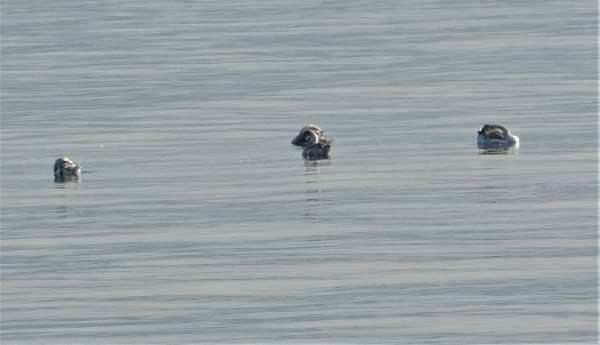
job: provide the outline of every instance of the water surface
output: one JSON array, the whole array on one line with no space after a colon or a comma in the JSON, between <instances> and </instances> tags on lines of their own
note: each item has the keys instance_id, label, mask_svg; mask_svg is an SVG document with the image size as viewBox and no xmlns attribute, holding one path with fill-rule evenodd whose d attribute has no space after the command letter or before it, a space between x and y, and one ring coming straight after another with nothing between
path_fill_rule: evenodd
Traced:
<instances>
[{"instance_id":1,"label":"water surface","mask_svg":"<svg viewBox=\"0 0 600 345\"><path fill-rule=\"evenodd\" d=\"M1 343L6 344L354 343L370 344L597 343L597 258L596 3L589 1L337 1L208 1L194 2L5 0L2 7L1 142ZM305 123L316 122L335 140L331 160L307 163L289 142ZM522 138L519 152L503 155L483 155L476 150L476 132L484 122L501 122ZM55 184L52 178L52 160L65 153L82 162L84 173L79 184Z\"/></svg>"}]
</instances>

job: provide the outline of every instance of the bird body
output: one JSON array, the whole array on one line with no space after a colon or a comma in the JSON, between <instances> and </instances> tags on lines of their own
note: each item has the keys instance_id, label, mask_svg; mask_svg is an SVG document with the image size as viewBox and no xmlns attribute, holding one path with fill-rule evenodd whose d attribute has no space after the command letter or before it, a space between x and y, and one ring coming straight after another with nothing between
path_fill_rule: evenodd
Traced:
<instances>
[{"instance_id":1,"label":"bird body","mask_svg":"<svg viewBox=\"0 0 600 345\"><path fill-rule=\"evenodd\" d=\"M297 136L292 140L292 144L303 147L302 155L304 159L313 160L327 159L331 150L331 141L323 136L323 130L318 126L310 124L302 128Z\"/></svg>"},{"instance_id":2,"label":"bird body","mask_svg":"<svg viewBox=\"0 0 600 345\"><path fill-rule=\"evenodd\" d=\"M501 149L518 148L520 143L519 137L512 134L505 126L494 124L485 124L478 132L477 144L479 149L483 149L487 150L492 149Z\"/></svg>"},{"instance_id":3,"label":"bird body","mask_svg":"<svg viewBox=\"0 0 600 345\"><path fill-rule=\"evenodd\" d=\"M313 160L328 159L331 148L331 143L317 143L312 145L305 148L302 154L304 159Z\"/></svg>"},{"instance_id":4,"label":"bird body","mask_svg":"<svg viewBox=\"0 0 600 345\"><path fill-rule=\"evenodd\" d=\"M64 156L55 160L53 171L56 182L57 181L74 180L79 178L81 173L81 168L79 163L69 158L69 157Z\"/></svg>"}]
</instances>

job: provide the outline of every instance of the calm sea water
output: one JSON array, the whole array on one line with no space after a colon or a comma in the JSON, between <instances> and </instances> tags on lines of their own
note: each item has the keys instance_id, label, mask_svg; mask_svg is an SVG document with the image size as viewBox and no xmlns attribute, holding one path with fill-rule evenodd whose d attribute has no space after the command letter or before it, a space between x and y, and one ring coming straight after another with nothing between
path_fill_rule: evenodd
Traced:
<instances>
[{"instance_id":1,"label":"calm sea water","mask_svg":"<svg viewBox=\"0 0 600 345\"><path fill-rule=\"evenodd\" d=\"M597 260L596 1L416 1L277 1L3 0L1 10L1 344L289 344L398 344L597 343ZM307 163L289 142L305 123L319 123L335 141L331 160ZM475 146L476 131L485 121L505 124L522 139L520 152L506 155L480 155ZM64 152L83 164L81 183L56 184L52 178L52 161Z\"/></svg>"}]
</instances>

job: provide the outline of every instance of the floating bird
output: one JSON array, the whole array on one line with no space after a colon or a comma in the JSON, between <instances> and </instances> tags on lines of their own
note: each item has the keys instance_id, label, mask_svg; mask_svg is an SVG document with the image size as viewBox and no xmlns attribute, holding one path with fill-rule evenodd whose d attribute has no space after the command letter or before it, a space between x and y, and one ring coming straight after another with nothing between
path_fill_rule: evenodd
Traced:
<instances>
[{"instance_id":1,"label":"floating bird","mask_svg":"<svg viewBox=\"0 0 600 345\"><path fill-rule=\"evenodd\" d=\"M305 159L311 160L315 160L328 159L331 148L331 142L327 139L319 135L313 131L308 131L308 134L306 138L307 144L303 147L305 147L302 154Z\"/></svg>"},{"instance_id":2,"label":"floating bird","mask_svg":"<svg viewBox=\"0 0 600 345\"><path fill-rule=\"evenodd\" d=\"M294 145L305 147L312 144L311 140L314 140L312 136L316 134L317 140L324 139L323 134L323 130L318 126L310 124L303 127L295 138L290 142Z\"/></svg>"},{"instance_id":3,"label":"floating bird","mask_svg":"<svg viewBox=\"0 0 600 345\"><path fill-rule=\"evenodd\" d=\"M69 158L69 157L64 156L55 160L53 172L54 172L55 181L63 182L67 180L77 180L80 176L81 172L81 168L79 163Z\"/></svg>"},{"instance_id":4,"label":"floating bird","mask_svg":"<svg viewBox=\"0 0 600 345\"><path fill-rule=\"evenodd\" d=\"M477 144L479 149L492 150L502 149L517 148L519 147L519 137L512 134L505 126L494 124L485 124L478 132Z\"/></svg>"}]
</instances>

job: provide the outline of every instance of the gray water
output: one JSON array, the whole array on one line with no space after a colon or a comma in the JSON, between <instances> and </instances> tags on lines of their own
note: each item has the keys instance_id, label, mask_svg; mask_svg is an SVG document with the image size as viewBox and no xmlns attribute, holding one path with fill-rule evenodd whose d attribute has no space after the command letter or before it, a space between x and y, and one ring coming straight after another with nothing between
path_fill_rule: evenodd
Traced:
<instances>
[{"instance_id":1,"label":"gray water","mask_svg":"<svg viewBox=\"0 0 600 345\"><path fill-rule=\"evenodd\" d=\"M3 0L1 8L1 156L1 344L404 344L597 343L597 262L596 1L482 1L478 0L278 1ZM331 160L307 162L289 142L305 123L318 123L334 141ZM486 121L504 124L522 139L520 151L486 156L476 150L476 132ZM52 161L64 153L81 162L84 171L80 183L55 183L52 178Z\"/></svg>"}]
</instances>

